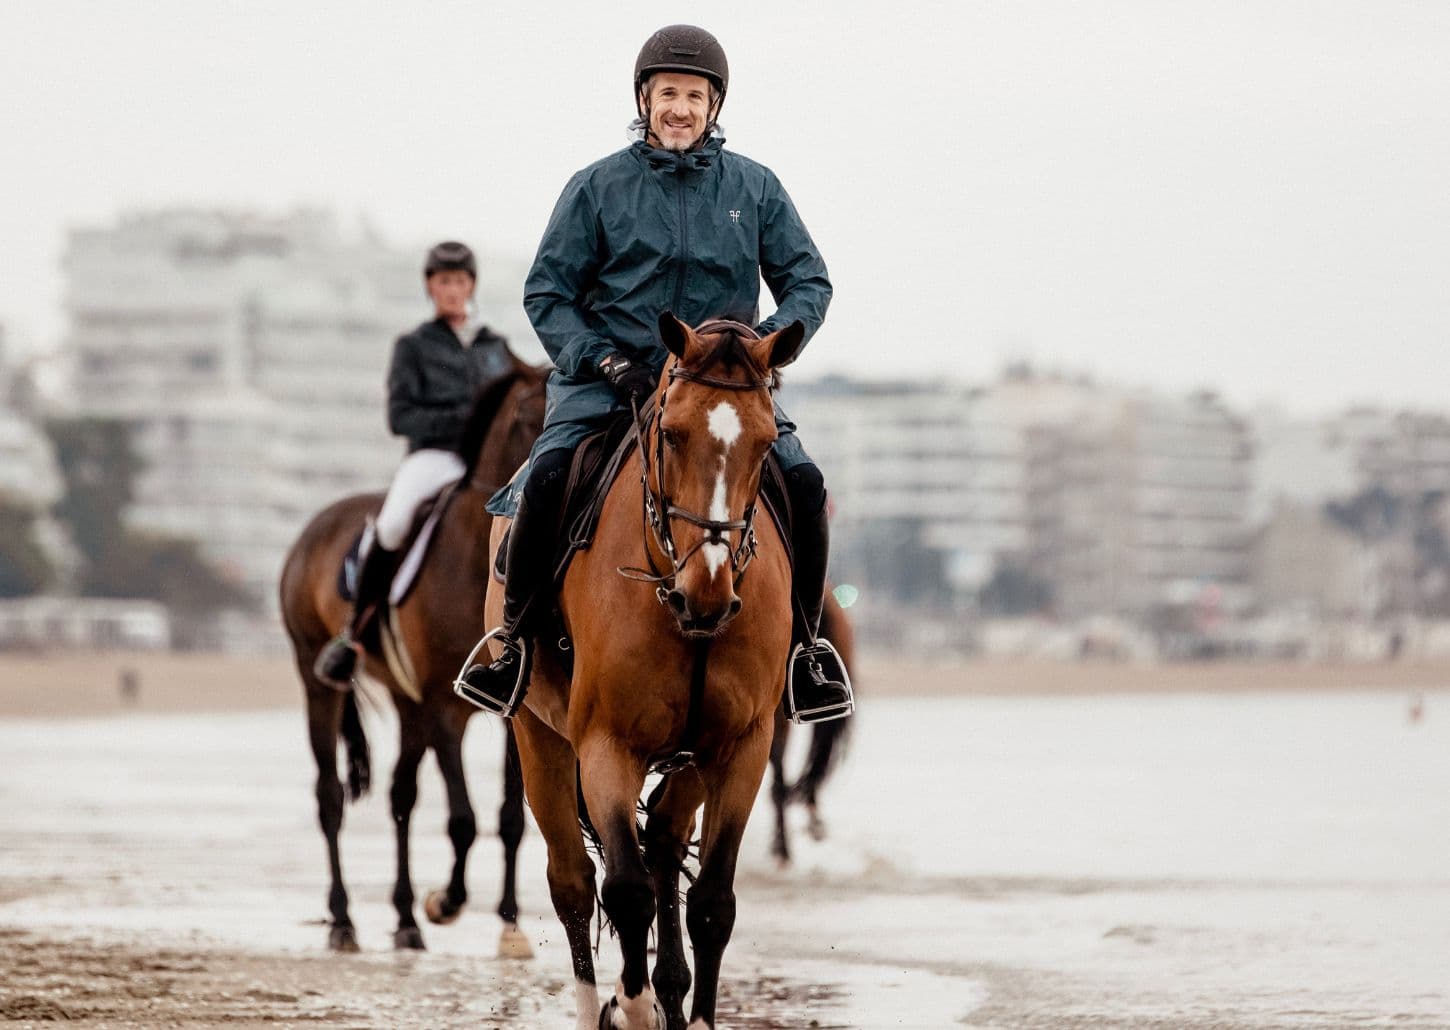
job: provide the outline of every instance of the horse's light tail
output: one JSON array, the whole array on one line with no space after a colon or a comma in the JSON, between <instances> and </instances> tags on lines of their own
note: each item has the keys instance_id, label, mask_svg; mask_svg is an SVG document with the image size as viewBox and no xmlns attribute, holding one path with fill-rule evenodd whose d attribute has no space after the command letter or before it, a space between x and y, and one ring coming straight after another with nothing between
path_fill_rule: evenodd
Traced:
<instances>
[{"instance_id":1,"label":"horse's light tail","mask_svg":"<svg viewBox=\"0 0 1450 1030\"><path fill-rule=\"evenodd\" d=\"M813 805L819 789L843 757L855 721L852 717L815 723L812 728L812 737L805 767L800 775L790 787L790 796Z\"/></svg>"},{"instance_id":2,"label":"horse's light tail","mask_svg":"<svg viewBox=\"0 0 1450 1030\"><path fill-rule=\"evenodd\" d=\"M370 756L368 743L361 719L356 690L346 693L342 715L341 732L346 745L348 797L355 802L369 791L371 779Z\"/></svg>"}]
</instances>

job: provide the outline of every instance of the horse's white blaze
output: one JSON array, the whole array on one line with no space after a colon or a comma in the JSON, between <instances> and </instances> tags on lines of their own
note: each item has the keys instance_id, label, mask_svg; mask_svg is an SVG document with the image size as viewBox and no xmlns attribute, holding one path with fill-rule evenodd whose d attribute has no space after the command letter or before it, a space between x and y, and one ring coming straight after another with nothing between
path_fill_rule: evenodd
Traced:
<instances>
[{"instance_id":1,"label":"horse's white blaze","mask_svg":"<svg viewBox=\"0 0 1450 1030\"><path fill-rule=\"evenodd\" d=\"M727 521L729 517L725 468L726 464L725 456L721 455L710 508L709 519L717 521ZM705 544L702 548L702 552L712 578L729 558L729 547L724 544ZM721 404L711 415L713 432L714 414L727 405ZM729 409L733 417L733 409ZM738 418L736 424L738 431Z\"/></svg>"},{"instance_id":2,"label":"horse's white blaze","mask_svg":"<svg viewBox=\"0 0 1450 1030\"><path fill-rule=\"evenodd\" d=\"M708 413L708 423L710 432L723 443L727 452L742 433L742 423L734 407L727 401L721 401Z\"/></svg>"},{"instance_id":3,"label":"horse's white blaze","mask_svg":"<svg viewBox=\"0 0 1450 1030\"><path fill-rule=\"evenodd\" d=\"M576 999L576 1030L597 1030L600 1006L598 991L595 984L576 979L575 987Z\"/></svg>"}]
</instances>

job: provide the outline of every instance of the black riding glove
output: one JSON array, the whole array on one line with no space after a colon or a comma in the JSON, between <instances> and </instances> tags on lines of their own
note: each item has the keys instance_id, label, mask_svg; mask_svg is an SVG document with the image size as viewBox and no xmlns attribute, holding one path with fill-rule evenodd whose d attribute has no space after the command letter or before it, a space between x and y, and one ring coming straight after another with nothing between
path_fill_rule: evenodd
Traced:
<instances>
[{"instance_id":1,"label":"black riding glove","mask_svg":"<svg viewBox=\"0 0 1450 1030\"><path fill-rule=\"evenodd\" d=\"M648 366L615 351L599 361L598 368L622 400L643 400L652 394L656 384L654 374Z\"/></svg>"}]
</instances>

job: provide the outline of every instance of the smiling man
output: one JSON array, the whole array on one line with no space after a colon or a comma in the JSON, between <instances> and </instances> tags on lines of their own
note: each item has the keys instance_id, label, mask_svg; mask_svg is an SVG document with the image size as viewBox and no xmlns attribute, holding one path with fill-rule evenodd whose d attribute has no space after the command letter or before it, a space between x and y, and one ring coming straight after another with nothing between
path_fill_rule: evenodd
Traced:
<instances>
[{"instance_id":1,"label":"smiling man","mask_svg":"<svg viewBox=\"0 0 1450 1030\"><path fill-rule=\"evenodd\" d=\"M556 369L549 379L546 424L532 453L528 472L490 502L490 511L514 517L509 540L501 659L466 670L464 696L506 717L517 710L528 675L528 615L550 588L556 524L573 451L585 437L652 392L668 353L658 334L657 319L667 309L689 325L719 318L745 323L764 335L799 321L808 341L823 321L832 293L825 264L783 187L769 168L726 149L717 121L730 81L725 53L714 36L700 28L677 24L657 31L642 47L634 70L635 143L573 175L557 202L526 284L525 308ZM821 474L802 448L792 423L777 409L778 438L773 448L790 490L797 618L791 666L792 711L804 721L849 716L853 706L849 680L833 648L816 636L823 600L828 548L826 493ZM778 305L774 315L759 321L759 292L762 277Z\"/></svg>"}]
</instances>

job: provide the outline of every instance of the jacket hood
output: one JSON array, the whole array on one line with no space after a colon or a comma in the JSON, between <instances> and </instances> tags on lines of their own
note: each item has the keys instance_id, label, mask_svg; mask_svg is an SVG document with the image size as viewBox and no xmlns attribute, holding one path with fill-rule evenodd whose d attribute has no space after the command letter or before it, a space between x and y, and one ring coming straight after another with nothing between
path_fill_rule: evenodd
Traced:
<instances>
[{"instance_id":1,"label":"jacket hood","mask_svg":"<svg viewBox=\"0 0 1450 1030\"><path fill-rule=\"evenodd\" d=\"M651 168L673 168L687 161L691 161L695 167L707 167L718 155L725 141L722 128L717 124L712 126L707 138L697 146L683 153L655 148L647 142L647 125L643 118L636 118L627 129L632 142L631 149L644 153Z\"/></svg>"}]
</instances>

